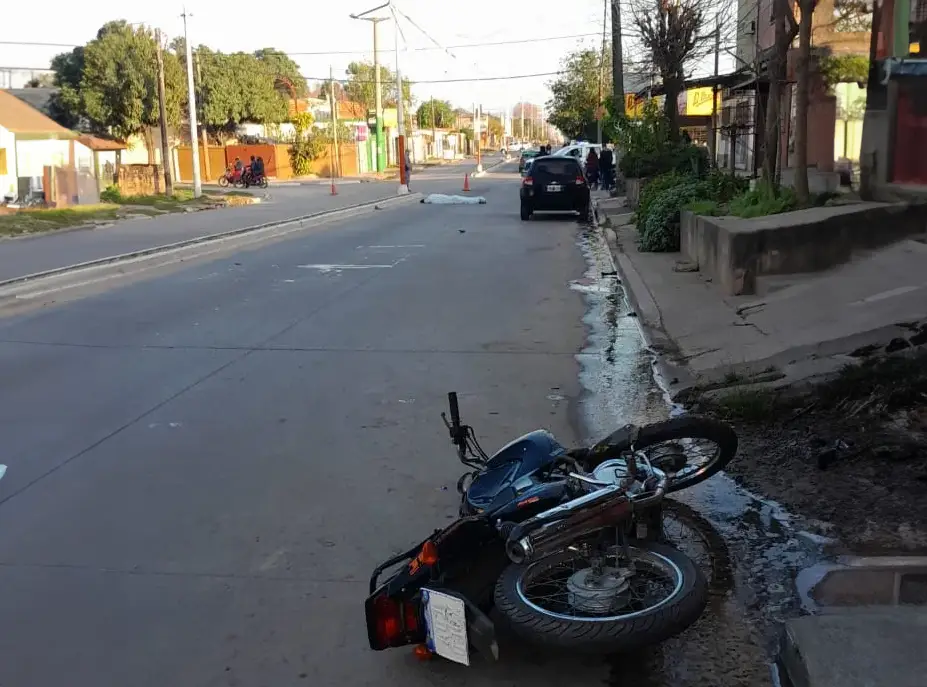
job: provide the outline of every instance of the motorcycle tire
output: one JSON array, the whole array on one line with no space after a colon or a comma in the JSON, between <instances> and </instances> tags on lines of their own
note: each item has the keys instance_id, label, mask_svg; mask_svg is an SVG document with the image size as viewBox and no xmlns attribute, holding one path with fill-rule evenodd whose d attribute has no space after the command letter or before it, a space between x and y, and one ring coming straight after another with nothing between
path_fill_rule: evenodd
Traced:
<instances>
[{"instance_id":1,"label":"motorcycle tire","mask_svg":"<svg viewBox=\"0 0 927 687\"><path fill-rule=\"evenodd\" d=\"M496 608L506 619L515 634L528 641L574 652L592 654L605 654L634 651L666 640L678 634L696 622L707 604L707 581L698 566L684 554L672 547L648 542L636 541L631 543L632 550L645 551L671 562L681 574L681 582L671 595L659 605L622 618L608 619L597 617L583 619L545 611L527 601L520 591L522 579L533 566L556 563L576 554L567 550L525 565L510 565L503 572L496 584L494 598Z\"/></svg>"},{"instance_id":2,"label":"motorcycle tire","mask_svg":"<svg viewBox=\"0 0 927 687\"><path fill-rule=\"evenodd\" d=\"M229 186L229 179L225 176L223 176L219 178L218 183L219 186L224 188Z\"/></svg>"},{"instance_id":3,"label":"motorcycle tire","mask_svg":"<svg viewBox=\"0 0 927 687\"><path fill-rule=\"evenodd\" d=\"M234 182L234 187L239 189L245 187L245 183L239 180Z\"/></svg>"},{"instance_id":4,"label":"motorcycle tire","mask_svg":"<svg viewBox=\"0 0 927 687\"><path fill-rule=\"evenodd\" d=\"M692 415L683 415L675 418L645 426L640 428L635 448L646 452L646 448L665 442L684 439L705 439L717 444L718 450L713 460L702 468L689 475L682 474L668 485L667 493L679 491L704 481L723 469L735 456L739 443L735 432L728 424L712 418ZM626 443L614 445L609 453L624 452L630 451L631 437L629 432ZM601 461L587 462L586 468L590 471L594 470Z\"/></svg>"}]
</instances>

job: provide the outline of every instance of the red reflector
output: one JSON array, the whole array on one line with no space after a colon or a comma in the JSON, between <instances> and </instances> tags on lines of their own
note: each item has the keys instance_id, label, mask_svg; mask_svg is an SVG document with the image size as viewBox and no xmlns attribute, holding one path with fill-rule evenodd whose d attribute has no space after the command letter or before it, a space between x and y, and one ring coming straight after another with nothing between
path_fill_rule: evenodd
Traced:
<instances>
[{"instance_id":1,"label":"red reflector","mask_svg":"<svg viewBox=\"0 0 927 687\"><path fill-rule=\"evenodd\" d=\"M576 179L576 184L579 185L583 185L585 184L585 180L582 176L578 176Z\"/></svg>"},{"instance_id":2,"label":"red reflector","mask_svg":"<svg viewBox=\"0 0 927 687\"><path fill-rule=\"evenodd\" d=\"M374 601L374 610L377 639L382 646L390 646L395 638L400 636L402 629L400 604L386 596L381 596Z\"/></svg>"},{"instance_id":3,"label":"red reflector","mask_svg":"<svg viewBox=\"0 0 927 687\"><path fill-rule=\"evenodd\" d=\"M533 178L529 176L524 178L523 185L528 186L532 185L533 183Z\"/></svg>"}]
</instances>

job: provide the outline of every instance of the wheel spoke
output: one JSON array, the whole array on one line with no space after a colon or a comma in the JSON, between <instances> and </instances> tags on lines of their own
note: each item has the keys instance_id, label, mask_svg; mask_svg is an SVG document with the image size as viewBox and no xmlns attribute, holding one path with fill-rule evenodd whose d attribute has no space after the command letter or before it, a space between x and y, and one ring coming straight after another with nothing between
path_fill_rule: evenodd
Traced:
<instances>
[{"instance_id":1,"label":"wheel spoke","mask_svg":"<svg viewBox=\"0 0 927 687\"><path fill-rule=\"evenodd\" d=\"M591 565L586 557L576 552L565 559L545 566L543 560L527 568L517 588L525 601L544 613L576 619L603 620L637 614L664 603L675 594L681 584L681 572L672 562L648 551L632 548L631 553L635 572L625 580L628 568L623 566L620 551L614 549L603 554L602 559L606 569L605 587L599 588L595 582L590 586L581 586L575 598L570 586L572 580L579 578L579 585L586 584L589 578L582 574L590 571Z\"/></svg>"}]
</instances>

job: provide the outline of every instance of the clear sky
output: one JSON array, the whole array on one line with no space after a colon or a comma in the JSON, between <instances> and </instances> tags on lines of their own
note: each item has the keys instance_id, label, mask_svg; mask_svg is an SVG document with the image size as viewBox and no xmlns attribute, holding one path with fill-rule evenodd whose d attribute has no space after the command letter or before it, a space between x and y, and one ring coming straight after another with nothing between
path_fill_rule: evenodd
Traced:
<instances>
[{"instance_id":1,"label":"clear sky","mask_svg":"<svg viewBox=\"0 0 927 687\"><path fill-rule=\"evenodd\" d=\"M449 48L454 57L439 49L414 50L437 47L425 35L405 21L401 27L410 50L399 51L403 75L415 82L509 76L555 72L563 55L581 45L600 46L602 28L603 0L534 0L531 4L514 0L396 0L398 8L443 46L592 34L588 37L469 48ZM273 47L290 53L306 77L326 77L332 67L336 78L342 77L350 60L372 60L372 24L348 17L381 4L384 0L264 2L190 0L188 4L190 41L228 52ZM5 2L0 25L0 41L10 40L52 43L83 44L92 38L99 27L108 20L123 19L159 28L170 37L182 34L181 4L124 2L115 4L87 3L79 7L70 0L45 0L41 7L42 18L56 17L55 21L44 21L36 17L36 7L27 2ZM447 83L420 83L413 85L413 97L420 102L433 96L466 107L480 101L486 110L499 110L523 99L543 105L550 95L546 85L551 76L533 78ZM0 67L47 67L52 56L68 48L0 45ZM384 22L380 27L381 62L395 68L393 24Z\"/></svg>"}]
</instances>

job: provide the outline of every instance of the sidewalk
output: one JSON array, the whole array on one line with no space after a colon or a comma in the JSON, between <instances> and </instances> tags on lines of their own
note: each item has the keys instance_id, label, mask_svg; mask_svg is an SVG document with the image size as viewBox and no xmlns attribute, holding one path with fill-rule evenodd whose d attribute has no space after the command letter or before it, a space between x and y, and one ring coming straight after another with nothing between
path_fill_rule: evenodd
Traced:
<instances>
[{"instance_id":1,"label":"sidewalk","mask_svg":"<svg viewBox=\"0 0 927 687\"><path fill-rule=\"evenodd\" d=\"M306 188L304 193L261 204L122 221L107 226L43 234L0 241L0 282L44 271L127 253L144 250L245 227L283 221L320 212L348 207L357 204L396 197L396 187L370 183L351 185L339 190L338 195L332 197L324 187Z\"/></svg>"},{"instance_id":2,"label":"sidewalk","mask_svg":"<svg viewBox=\"0 0 927 687\"><path fill-rule=\"evenodd\" d=\"M664 372L676 396L692 385L719 385L758 381L792 382L835 371L858 356L921 345L927 341L927 243L908 239L859 257L833 270L818 273L759 278L757 295L728 297L699 272L687 272L681 254L643 253L637 250L637 232L630 223L631 213L621 206L623 199L600 201L600 217L605 214L611 227L605 233L623 277L625 288L654 348L662 353Z\"/></svg>"}]
</instances>

